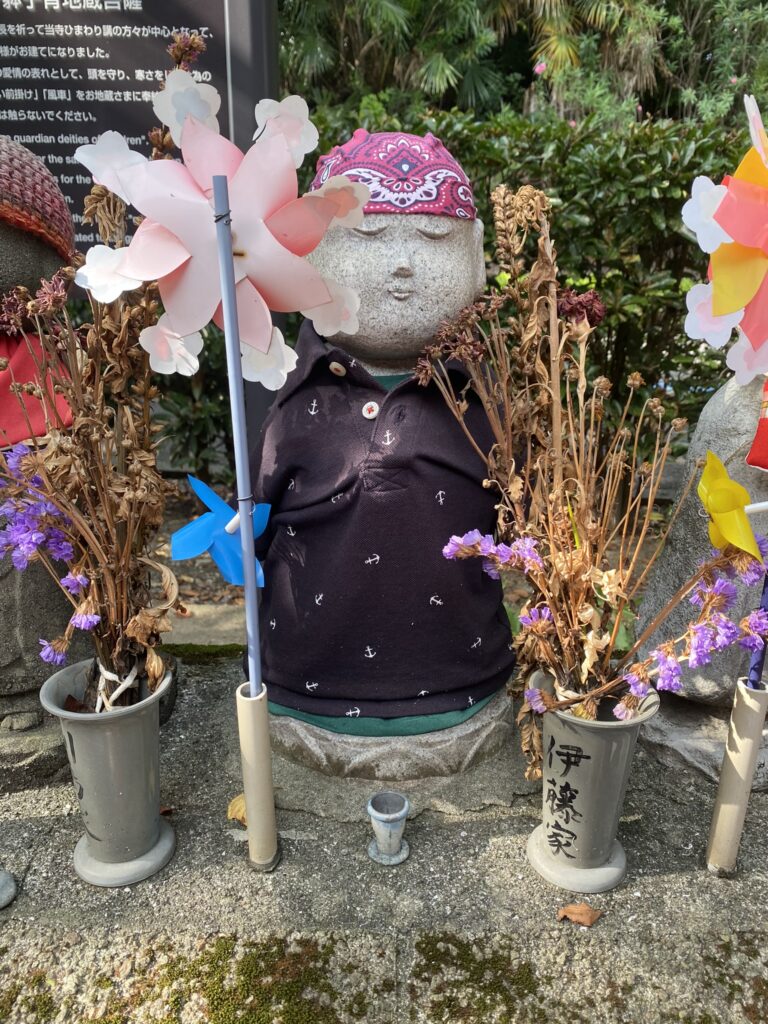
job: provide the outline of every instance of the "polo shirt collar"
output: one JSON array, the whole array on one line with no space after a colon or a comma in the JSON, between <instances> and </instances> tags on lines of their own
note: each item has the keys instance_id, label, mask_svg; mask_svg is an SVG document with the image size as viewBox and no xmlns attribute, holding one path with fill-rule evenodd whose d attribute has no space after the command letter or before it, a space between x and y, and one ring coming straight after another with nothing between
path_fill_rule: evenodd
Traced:
<instances>
[{"instance_id":1,"label":"polo shirt collar","mask_svg":"<svg viewBox=\"0 0 768 1024\"><path fill-rule=\"evenodd\" d=\"M296 368L288 374L286 382L277 395L277 404L281 405L309 379L318 363L323 362L327 364L335 361L344 366L348 374L359 383L364 385L374 378L355 360L346 351L319 335L314 328L312 321L305 319L300 328L295 350L298 357ZM466 380L469 375L462 363L457 360L451 360L447 365L450 370L458 373Z\"/></svg>"}]
</instances>

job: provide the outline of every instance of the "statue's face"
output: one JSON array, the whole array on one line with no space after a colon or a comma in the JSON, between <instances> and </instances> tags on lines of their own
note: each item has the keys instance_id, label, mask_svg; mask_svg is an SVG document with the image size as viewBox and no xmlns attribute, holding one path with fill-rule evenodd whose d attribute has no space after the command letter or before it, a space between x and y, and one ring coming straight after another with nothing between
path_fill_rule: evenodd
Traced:
<instances>
[{"instance_id":1,"label":"statue's face","mask_svg":"<svg viewBox=\"0 0 768 1024\"><path fill-rule=\"evenodd\" d=\"M422 348L432 340L442 322L452 318L482 292L485 282L482 222L424 214L368 214L358 228L332 227L309 259L324 276L356 290L360 296L359 329L355 335L340 334L334 335L335 343L363 362L400 364L414 362Z\"/></svg>"}]
</instances>

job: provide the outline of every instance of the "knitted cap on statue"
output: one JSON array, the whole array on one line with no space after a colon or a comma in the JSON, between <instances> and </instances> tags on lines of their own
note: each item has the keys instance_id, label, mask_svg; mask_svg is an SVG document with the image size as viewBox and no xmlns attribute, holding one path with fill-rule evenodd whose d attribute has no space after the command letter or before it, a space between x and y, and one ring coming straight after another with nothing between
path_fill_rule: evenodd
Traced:
<instances>
[{"instance_id":1,"label":"knitted cap on statue","mask_svg":"<svg viewBox=\"0 0 768 1024\"><path fill-rule=\"evenodd\" d=\"M22 284L33 293L39 287L41 278L50 278L61 265L70 260L74 246L74 228L67 202L54 177L41 160L26 148L7 136L0 136L0 293L5 293ZM42 356L39 340L29 333L25 339L19 332L0 333L0 358L8 360L8 367L0 372L0 447L47 433L47 417L41 402L32 396L24 396L26 413L22 411L18 398L11 390L12 383L39 382L38 363ZM71 424L71 413L61 395L53 399L49 385L48 414L59 425Z\"/></svg>"},{"instance_id":2,"label":"knitted cap on statue","mask_svg":"<svg viewBox=\"0 0 768 1024\"><path fill-rule=\"evenodd\" d=\"M331 177L342 174L367 186L372 194L364 209L365 214L389 213L431 214L469 220L477 218L471 184L461 166L438 139L430 133L423 137L401 132L370 133L360 127L344 145L337 146L317 161L317 173L309 189L314 190L325 184Z\"/></svg>"}]
</instances>

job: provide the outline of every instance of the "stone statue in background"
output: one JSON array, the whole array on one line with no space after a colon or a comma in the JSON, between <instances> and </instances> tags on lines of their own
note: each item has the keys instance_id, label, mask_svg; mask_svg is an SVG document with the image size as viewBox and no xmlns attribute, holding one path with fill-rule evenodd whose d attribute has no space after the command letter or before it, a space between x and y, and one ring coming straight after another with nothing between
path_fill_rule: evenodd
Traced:
<instances>
[{"instance_id":1,"label":"stone statue in background","mask_svg":"<svg viewBox=\"0 0 768 1024\"><path fill-rule=\"evenodd\" d=\"M671 764L679 755L717 780L737 678L747 674L750 654L737 644L715 655L710 664L683 672L683 696L667 695L660 716L644 727L645 738ZM722 460L731 478L746 487L753 502L768 500L768 475L744 462L751 448L760 411L762 377L742 386L733 378L715 393L703 409L687 452L685 481L696 471L696 465L710 449ZM637 627L641 632L685 580L689 578L709 550L708 521L694 486L685 500L665 546L648 579ZM683 632L690 620L691 607L686 600L665 620L662 633L649 641L649 650L659 641ZM729 616L737 621L760 605L761 585L747 588L736 579L739 597ZM759 761L755 788L768 788L768 751ZM768 512L750 517L756 533L768 536Z\"/></svg>"},{"instance_id":2,"label":"stone statue in background","mask_svg":"<svg viewBox=\"0 0 768 1024\"><path fill-rule=\"evenodd\" d=\"M396 133L370 134L360 128L348 142L320 158L313 189L338 173L366 184L372 193L358 228L332 227L310 258L324 275L359 292L360 308L351 331L325 338L321 321L303 323L297 345L298 365L277 397L252 455L255 499L272 503L272 515L258 555L265 558L265 586L261 609L263 667L277 743L326 771L386 778L446 773L468 765L486 730L498 738L508 702L501 691L515 666L500 584L489 579L477 561L447 562L441 552L449 537L475 528L491 534L496 519L494 494L483 487L484 466L449 411L435 384L422 388L413 377L418 354L444 323L475 299L484 287L483 226L477 218L471 186L460 166L436 138ZM492 438L479 402L468 392L468 422L481 445L490 450ZM468 380L458 363L451 376L459 391Z\"/></svg>"},{"instance_id":3,"label":"stone statue in background","mask_svg":"<svg viewBox=\"0 0 768 1024\"><path fill-rule=\"evenodd\" d=\"M72 610L41 564L34 564L23 572L16 572L8 556L0 559L0 780L0 790L33 784L35 775L47 774L66 763L58 724L38 729L43 719L38 697L39 686L50 673L50 667L39 659L39 638L64 631ZM74 241L72 219L66 201L55 180L40 159L8 137L0 136L0 296L21 285L35 295L42 278L48 279L71 257ZM11 391L12 381L22 383L37 379L36 359L30 353L23 337L6 326L0 330L0 448L30 438L30 424L34 437L45 433L45 416L38 400L26 400L29 424L20 409L17 397ZM60 402L56 402L62 422L69 422L69 410ZM84 637L82 657L90 649Z\"/></svg>"}]
</instances>

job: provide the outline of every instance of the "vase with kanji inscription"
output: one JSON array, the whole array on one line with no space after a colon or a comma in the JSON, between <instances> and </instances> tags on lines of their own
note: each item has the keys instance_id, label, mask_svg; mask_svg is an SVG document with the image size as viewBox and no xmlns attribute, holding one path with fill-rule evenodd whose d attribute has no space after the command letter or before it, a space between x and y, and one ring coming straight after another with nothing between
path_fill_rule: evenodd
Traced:
<instances>
[{"instance_id":1,"label":"vase with kanji inscription","mask_svg":"<svg viewBox=\"0 0 768 1024\"><path fill-rule=\"evenodd\" d=\"M543 714L543 821L530 836L527 846L528 860L535 870L549 882L572 892L595 893L609 890L620 884L626 873L626 855L616 836L638 734L643 724L658 711L659 695L653 690L641 703L637 716L625 721L618 721L608 710L594 721L578 718L567 711L553 711Z\"/></svg>"}]
</instances>

